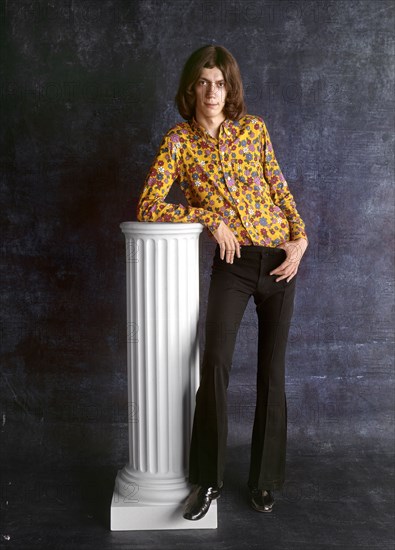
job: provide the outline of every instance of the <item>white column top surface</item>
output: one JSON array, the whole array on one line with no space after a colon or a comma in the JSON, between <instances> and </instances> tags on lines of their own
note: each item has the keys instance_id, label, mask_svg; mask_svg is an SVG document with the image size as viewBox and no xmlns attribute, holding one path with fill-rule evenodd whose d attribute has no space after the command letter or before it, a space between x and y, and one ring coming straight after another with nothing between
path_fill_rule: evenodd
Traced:
<instances>
[{"instance_id":1,"label":"white column top surface","mask_svg":"<svg viewBox=\"0 0 395 550\"><path fill-rule=\"evenodd\" d=\"M200 223L176 223L154 222L146 222L135 221L131 222L122 222L120 226L123 233L128 234L132 233L135 234L165 234L169 235L199 233L203 231L204 225Z\"/></svg>"}]
</instances>

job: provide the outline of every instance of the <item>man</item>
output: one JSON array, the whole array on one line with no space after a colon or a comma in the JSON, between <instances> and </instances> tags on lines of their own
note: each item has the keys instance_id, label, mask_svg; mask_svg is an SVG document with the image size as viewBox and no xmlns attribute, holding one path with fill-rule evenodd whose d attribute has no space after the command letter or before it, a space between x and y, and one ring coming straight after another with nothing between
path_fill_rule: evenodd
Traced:
<instances>
[{"instance_id":1,"label":"man","mask_svg":"<svg viewBox=\"0 0 395 550\"><path fill-rule=\"evenodd\" d=\"M177 124L166 133L147 176L137 209L138 221L169 222L201 222L217 245L213 261L208 301L200 385L197 393L189 460L189 481L195 486L187 501L183 517L195 521L205 516L213 499L219 498L222 489L227 433L227 389L237 332L250 296L254 297L258 319L257 397L252 437L250 466L248 483L251 504L258 512L271 512L274 501L272 492L284 484L287 418L285 387L285 353L294 300L297 270L308 243L304 223L297 211L295 202L276 160L268 131L262 117L246 114L241 77L237 62L224 47L207 45L194 52L184 66L176 98L178 109L185 121ZM188 206L166 203L165 199L174 181L178 182L187 199Z\"/></svg>"}]
</instances>

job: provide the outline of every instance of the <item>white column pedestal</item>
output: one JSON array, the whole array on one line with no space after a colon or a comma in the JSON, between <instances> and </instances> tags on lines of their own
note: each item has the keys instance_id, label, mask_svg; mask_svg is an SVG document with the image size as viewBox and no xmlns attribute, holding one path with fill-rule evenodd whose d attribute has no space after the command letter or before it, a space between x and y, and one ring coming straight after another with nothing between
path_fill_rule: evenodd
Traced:
<instances>
[{"instance_id":1,"label":"white column pedestal","mask_svg":"<svg viewBox=\"0 0 395 550\"><path fill-rule=\"evenodd\" d=\"M199 236L204 227L198 223L187 224L175 223L125 222L120 225L126 239L128 351L129 462L117 475L111 506L111 530L200 529L217 527L217 502L213 501L205 517L197 521L185 520L182 515L186 499L192 488L187 481L189 448L196 394L199 383Z\"/></svg>"}]
</instances>

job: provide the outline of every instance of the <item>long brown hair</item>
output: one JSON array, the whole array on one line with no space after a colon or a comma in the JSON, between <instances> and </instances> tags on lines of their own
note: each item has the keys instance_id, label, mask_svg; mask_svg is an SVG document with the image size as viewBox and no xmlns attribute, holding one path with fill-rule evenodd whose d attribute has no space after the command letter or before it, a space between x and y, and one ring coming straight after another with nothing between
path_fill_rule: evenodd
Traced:
<instances>
[{"instance_id":1,"label":"long brown hair","mask_svg":"<svg viewBox=\"0 0 395 550\"><path fill-rule=\"evenodd\" d=\"M193 52L185 63L181 76L177 93L175 99L180 115L187 120L192 119L195 113L196 98L194 88L195 84L199 78L202 69L216 67L221 70L225 80L227 94L224 109L225 117L236 120L247 113L244 98L243 87L239 68L235 59L227 49L221 46L206 45Z\"/></svg>"}]
</instances>

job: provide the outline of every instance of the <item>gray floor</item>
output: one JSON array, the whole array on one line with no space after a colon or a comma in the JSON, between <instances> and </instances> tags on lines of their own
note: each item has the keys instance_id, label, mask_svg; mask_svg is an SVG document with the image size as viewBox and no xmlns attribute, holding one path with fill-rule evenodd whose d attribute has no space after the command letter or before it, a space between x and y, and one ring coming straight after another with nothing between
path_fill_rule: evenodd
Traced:
<instances>
[{"instance_id":1,"label":"gray floor","mask_svg":"<svg viewBox=\"0 0 395 550\"><path fill-rule=\"evenodd\" d=\"M36 401L16 402L4 384L1 401L8 402L1 429L0 464L1 493L0 504L0 548L20 550L62 550L153 549L169 550L206 547L211 550L243 549L310 550L341 549L394 550L394 479L393 408L392 392L386 389L389 382L376 376L374 385L365 380L323 380L312 385L289 374L287 382L288 428L286 482L282 490L274 493L276 502L272 514L260 514L250 507L246 486L250 453L249 445L254 413L254 370L234 370L229 389L229 424L228 447L223 493L218 501L218 530L204 530L111 532L109 519L110 505L117 471L127 463L128 444L127 403L119 401L119 392L112 393L104 400L93 392L84 409L78 405L84 402L77 385L73 394L60 393L62 407L54 402L43 408ZM39 387L36 377L30 376L30 385Z\"/></svg>"},{"instance_id":2,"label":"gray floor","mask_svg":"<svg viewBox=\"0 0 395 550\"><path fill-rule=\"evenodd\" d=\"M316 550L332 548L381 550L394 548L393 527L393 461L391 456L382 452L361 452L317 457L317 453L299 453L291 442L287 462L288 479L282 491L275 492L276 502L272 514L260 514L250 508L245 487L248 466L249 446L229 446L224 492L218 503L218 530L127 532L110 532L109 527L109 509L117 466L79 466L67 471L63 470L42 471L39 464L30 464L24 471L11 469L2 473L1 530L0 548L24 549L144 549L207 548L220 550L231 549L312 549Z\"/></svg>"}]
</instances>

